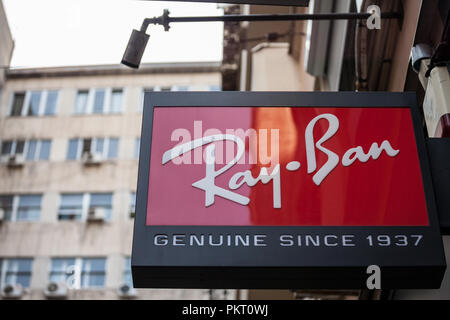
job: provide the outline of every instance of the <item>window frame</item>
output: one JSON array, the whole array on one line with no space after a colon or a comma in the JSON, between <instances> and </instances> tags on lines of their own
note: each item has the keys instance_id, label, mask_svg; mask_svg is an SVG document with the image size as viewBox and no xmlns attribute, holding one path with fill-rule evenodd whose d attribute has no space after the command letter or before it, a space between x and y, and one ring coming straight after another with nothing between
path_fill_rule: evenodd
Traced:
<instances>
[{"instance_id":1,"label":"window frame","mask_svg":"<svg viewBox=\"0 0 450 320\"><path fill-rule=\"evenodd\" d=\"M61 283L61 281L58 281L52 280L52 275L55 273L59 273L56 275L60 276L61 271L54 271L53 266L53 262L56 260L65 260L66 263L69 260L73 260L73 264L62 263L65 268L66 269L62 271L62 275L64 278L64 283L67 284L69 280L70 277L72 277L76 280L77 260L77 258L73 257L51 257L50 260L50 266L48 274L48 282L54 282ZM73 270L70 274L67 269L71 267L74 266ZM76 281L75 282L76 285Z\"/></svg>"},{"instance_id":2,"label":"window frame","mask_svg":"<svg viewBox=\"0 0 450 320\"><path fill-rule=\"evenodd\" d=\"M43 90L38 89L34 90L16 91L11 93L10 103L9 104L8 117L27 117L34 118L32 117L54 116L57 114L60 97L60 90L56 89L49 89ZM28 113L30 109L30 105L31 99L32 94L38 92L40 93L40 97L38 109L38 113L35 115L29 115ZM15 94L24 93L24 100L22 104L21 111L19 115L12 115L15 98ZM47 114L46 111L48 99L48 92L56 92L56 98L54 110L54 113L50 114Z\"/></svg>"},{"instance_id":3,"label":"window frame","mask_svg":"<svg viewBox=\"0 0 450 320\"><path fill-rule=\"evenodd\" d=\"M42 204L43 194L39 193L29 193L25 194L1 194L1 196L8 196L13 197L12 205L11 210L11 215L9 220L5 220L5 221L10 222L35 222L40 221L42 212ZM36 219L16 219L18 218L18 214L20 201L20 197L24 197L22 196L40 196L39 209L39 217Z\"/></svg>"},{"instance_id":4,"label":"window frame","mask_svg":"<svg viewBox=\"0 0 450 320\"><path fill-rule=\"evenodd\" d=\"M79 277L79 281L80 289L95 289L93 290L103 289L106 287L106 283L107 267L108 259L105 257L83 257L85 258L80 258L80 265L79 272L80 270ZM94 260L96 259L100 259L104 260L104 265L103 272L100 272L103 276L103 285L99 286L84 286L85 282L83 278L84 274L86 273L83 268L84 265L86 261L90 260ZM88 273L88 278L89 280L89 276L92 272L90 269L86 272ZM100 273L98 272L98 271L94 271L94 273Z\"/></svg>"},{"instance_id":5,"label":"window frame","mask_svg":"<svg viewBox=\"0 0 450 320\"><path fill-rule=\"evenodd\" d=\"M10 152L5 154L0 154L1 161L7 161L7 157L15 155L22 155L25 161L31 162L42 161L50 161L51 150L52 146L52 139L32 139L28 140L22 139L18 139L14 140L2 140L0 143L0 153L4 142L10 142L12 143ZM47 159L41 159L41 149L43 142L49 142L49 153ZM28 153L31 141L36 141L36 148L34 156L32 159L28 159ZM23 142L24 144L23 151L20 153L16 153L17 147L17 142Z\"/></svg>"},{"instance_id":6,"label":"window frame","mask_svg":"<svg viewBox=\"0 0 450 320\"><path fill-rule=\"evenodd\" d=\"M118 137L80 137L76 138L69 138L67 144L66 161L76 161L82 159L83 155L84 144L84 140L90 140L91 145L90 146L90 153L94 154L95 153L100 153L103 160L109 160L114 161L119 158L120 138ZM110 140L117 139L117 153L116 157L109 157ZM75 159L68 158L69 153L70 141L75 140L77 144L76 156ZM96 152L98 140L103 140L103 147L101 153L97 151Z\"/></svg>"},{"instance_id":7,"label":"window frame","mask_svg":"<svg viewBox=\"0 0 450 320\"><path fill-rule=\"evenodd\" d=\"M6 278L8 273L14 272L16 278L19 271L18 270L10 271L9 269L9 265L11 261L24 260L28 260L31 262L29 271L23 272L25 271L21 271L20 273L24 273L29 274L29 278L28 283L26 286L21 284L23 288L28 288L31 286L31 282L33 273L33 266L34 260L33 258L23 257L16 257L12 258L0 258L0 288L3 288L5 285L10 284L14 284L12 285L19 284L16 279L13 283L9 283L11 282L6 283Z\"/></svg>"},{"instance_id":8,"label":"window frame","mask_svg":"<svg viewBox=\"0 0 450 320\"><path fill-rule=\"evenodd\" d=\"M89 210L92 206L91 203L92 203L91 199L92 195L103 194L107 194L111 196L111 202L108 209L110 213L105 216L105 221L110 221L112 220L114 205L113 207L114 199L114 192L110 192L86 192L60 193L59 196L59 204L57 214L57 221L63 221L61 222L67 221L71 222L73 221L86 222L87 220ZM79 215L80 219L69 219L67 220L63 219L59 219L60 215L60 211L62 202L62 195L82 195L81 208L81 214Z\"/></svg>"},{"instance_id":9,"label":"window frame","mask_svg":"<svg viewBox=\"0 0 450 320\"><path fill-rule=\"evenodd\" d=\"M107 267L108 261L107 257L103 256L101 257L97 256L93 257L51 257L50 262L48 274L48 282L52 281L51 279L52 271L52 262L55 260L74 260L74 265L68 265L67 268L73 268L73 271L69 273L65 270L66 276L65 282L71 289L80 290L97 290L106 288ZM84 275L83 266L86 260L100 259L104 260L104 268L102 273L103 277L103 286L83 286L83 273ZM71 276L73 280L73 285L70 285L66 282L70 281Z\"/></svg>"},{"instance_id":10,"label":"window frame","mask_svg":"<svg viewBox=\"0 0 450 320\"><path fill-rule=\"evenodd\" d=\"M77 116L88 115L110 115L119 114L124 112L124 103L125 87L96 87L92 88L82 89L84 88L77 89L72 114ZM76 108L78 96L80 92L87 92L87 97L85 109L83 112L76 112ZM102 112L94 112L95 96L98 91L104 91L103 101L102 108ZM121 91L121 98L120 105L117 111L112 111L112 107L111 104L113 91Z\"/></svg>"}]
</instances>

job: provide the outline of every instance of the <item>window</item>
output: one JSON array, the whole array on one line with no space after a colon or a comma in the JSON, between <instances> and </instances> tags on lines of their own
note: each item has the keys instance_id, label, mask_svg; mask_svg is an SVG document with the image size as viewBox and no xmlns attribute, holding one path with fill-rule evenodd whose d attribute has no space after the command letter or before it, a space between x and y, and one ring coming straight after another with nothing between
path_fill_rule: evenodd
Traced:
<instances>
[{"instance_id":1,"label":"window","mask_svg":"<svg viewBox=\"0 0 450 320\"><path fill-rule=\"evenodd\" d=\"M47 93L47 97L45 105L44 114L45 115L54 115L56 112L57 100L58 96L58 92L56 91L48 91Z\"/></svg>"},{"instance_id":2,"label":"window","mask_svg":"<svg viewBox=\"0 0 450 320\"><path fill-rule=\"evenodd\" d=\"M76 160L78 157L78 149L79 139L70 139L69 142L68 150L67 155L67 160Z\"/></svg>"},{"instance_id":3,"label":"window","mask_svg":"<svg viewBox=\"0 0 450 320\"><path fill-rule=\"evenodd\" d=\"M81 220L83 211L83 194L62 194L61 197L60 206L58 212L58 220Z\"/></svg>"},{"instance_id":4,"label":"window","mask_svg":"<svg viewBox=\"0 0 450 320\"><path fill-rule=\"evenodd\" d=\"M109 144L107 152L107 158L110 159L116 159L118 155L118 138L110 138L109 140Z\"/></svg>"},{"instance_id":5,"label":"window","mask_svg":"<svg viewBox=\"0 0 450 320\"><path fill-rule=\"evenodd\" d=\"M4 212L4 219L7 221L11 220L12 216L13 208L13 202L14 196L10 195L0 195L0 210L1 208Z\"/></svg>"},{"instance_id":6,"label":"window","mask_svg":"<svg viewBox=\"0 0 450 320\"><path fill-rule=\"evenodd\" d=\"M101 89L97 89L94 94L93 113L103 113L105 96L105 90Z\"/></svg>"},{"instance_id":7,"label":"window","mask_svg":"<svg viewBox=\"0 0 450 320\"><path fill-rule=\"evenodd\" d=\"M32 259L24 258L19 258L15 259L8 259L0 260L0 271L1 269L0 278L0 286L2 287L8 284L19 284L23 287L29 287L30 283L32 267Z\"/></svg>"},{"instance_id":8,"label":"window","mask_svg":"<svg viewBox=\"0 0 450 320\"><path fill-rule=\"evenodd\" d=\"M125 257L124 260L124 265L123 278L123 282L129 286L131 289L133 286L132 276L131 269L131 257Z\"/></svg>"},{"instance_id":9,"label":"window","mask_svg":"<svg viewBox=\"0 0 450 320\"><path fill-rule=\"evenodd\" d=\"M118 156L119 138L74 138L69 140L67 155L67 160L74 160L78 159L82 157L84 153L96 153L101 155L105 159L116 159Z\"/></svg>"},{"instance_id":10,"label":"window","mask_svg":"<svg viewBox=\"0 0 450 320\"><path fill-rule=\"evenodd\" d=\"M37 91L17 92L13 94L10 116L31 116L54 115L56 112L57 103L58 95L58 91L49 91L46 90L42 91Z\"/></svg>"},{"instance_id":11,"label":"window","mask_svg":"<svg viewBox=\"0 0 450 320\"><path fill-rule=\"evenodd\" d=\"M81 277L81 288L99 288L104 287L105 281L105 277L106 269L105 271L106 263L106 258L88 258L82 260Z\"/></svg>"},{"instance_id":12,"label":"window","mask_svg":"<svg viewBox=\"0 0 450 320\"><path fill-rule=\"evenodd\" d=\"M31 161L44 160L48 160L49 158L51 145L51 141L49 140L31 140L26 143L28 144L27 145L26 160Z\"/></svg>"},{"instance_id":13,"label":"window","mask_svg":"<svg viewBox=\"0 0 450 320\"><path fill-rule=\"evenodd\" d=\"M9 155L12 153L13 147L13 142L11 141L3 141L2 144L1 150L1 154L2 156Z\"/></svg>"},{"instance_id":14,"label":"window","mask_svg":"<svg viewBox=\"0 0 450 320\"><path fill-rule=\"evenodd\" d=\"M75 108L74 113L77 114L82 114L87 113L88 98L89 92L90 91L84 90L79 90L77 93L75 104Z\"/></svg>"},{"instance_id":15,"label":"window","mask_svg":"<svg viewBox=\"0 0 450 320\"><path fill-rule=\"evenodd\" d=\"M4 141L2 142L1 153L2 158L7 156L14 155L18 155L23 154L25 145L25 141L23 140L19 140L15 141L7 140L9 141Z\"/></svg>"},{"instance_id":16,"label":"window","mask_svg":"<svg viewBox=\"0 0 450 320\"><path fill-rule=\"evenodd\" d=\"M42 195L38 194L30 194L26 195L0 195L0 208L5 211L5 221L35 221L39 220L40 216L41 208L41 203Z\"/></svg>"},{"instance_id":17,"label":"window","mask_svg":"<svg viewBox=\"0 0 450 320\"><path fill-rule=\"evenodd\" d=\"M110 219L112 212L112 193L91 193L90 195L89 208L101 208L105 209L106 213L106 219Z\"/></svg>"},{"instance_id":18,"label":"window","mask_svg":"<svg viewBox=\"0 0 450 320\"><path fill-rule=\"evenodd\" d=\"M10 114L12 116L20 116L22 113L23 106L25 99L25 92L17 92L19 93L14 93L13 98L12 106Z\"/></svg>"},{"instance_id":19,"label":"window","mask_svg":"<svg viewBox=\"0 0 450 320\"><path fill-rule=\"evenodd\" d=\"M68 283L71 278L75 275L76 263L76 258L53 258L51 261L51 267L49 277L49 281L59 283L65 283L69 285L75 285L75 283Z\"/></svg>"},{"instance_id":20,"label":"window","mask_svg":"<svg viewBox=\"0 0 450 320\"><path fill-rule=\"evenodd\" d=\"M28 110L27 115L30 116L36 116L39 114L39 110L41 101L41 92L39 91L34 91L36 92L31 92L31 96L28 103Z\"/></svg>"},{"instance_id":21,"label":"window","mask_svg":"<svg viewBox=\"0 0 450 320\"><path fill-rule=\"evenodd\" d=\"M138 138L140 137L136 138L135 145L134 156L137 160L139 158L140 150L140 138Z\"/></svg>"},{"instance_id":22,"label":"window","mask_svg":"<svg viewBox=\"0 0 450 320\"><path fill-rule=\"evenodd\" d=\"M1 154L2 158L5 160L7 156L16 155L25 155L25 159L29 161L49 160L50 151L51 147L51 140L31 140L27 141L21 140L15 141L2 141Z\"/></svg>"},{"instance_id":23,"label":"window","mask_svg":"<svg viewBox=\"0 0 450 320\"><path fill-rule=\"evenodd\" d=\"M16 218L17 221L35 221L39 220L40 216L41 206L41 201L42 195L20 195L17 209Z\"/></svg>"},{"instance_id":24,"label":"window","mask_svg":"<svg viewBox=\"0 0 450 320\"><path fill-rule=\"evenodd\" d=\"M101 208L105 209L106 213L105 217L107 220L111 219L112 213L112 203L113 193L72 193L70 194L61 194L59 210L58 211L58 220L86 220L87 215L89 208Z\"/></svg>"},{"instance_id":25,"label":"window","mask_svg":"<svg viewBox=\"0 0 450 320\"><path fill-rule=\"evenodd\" d=\"M117 88L112 89L110 88L99 88L95 89L78 90L74 108L74 114L96 114L117 113L122 111L123 97L123 89Z\"/></svg>"},{"instance_id":26,"label":"window","mask_svg":"<svg viewBox=\"0 0 450 320\"><path fill-rule=\"evenodd\" d=\"M75 258L52 258L49 276L49 281L60 282L65 282L71 289L100 288L105 286L106 264L106 258Z\"/></svg>"},{"instance_id":27,"label":"window","mask_svg":"<svg viewBox=\"0 0 450 320\"><path fill-rule=\"evenodd\" d=\"M121 89L113 89L111 93L110 106L110 112L113 113L117 113L122 111L122 102L123 90Z\"/></svg>"}]
</instances>

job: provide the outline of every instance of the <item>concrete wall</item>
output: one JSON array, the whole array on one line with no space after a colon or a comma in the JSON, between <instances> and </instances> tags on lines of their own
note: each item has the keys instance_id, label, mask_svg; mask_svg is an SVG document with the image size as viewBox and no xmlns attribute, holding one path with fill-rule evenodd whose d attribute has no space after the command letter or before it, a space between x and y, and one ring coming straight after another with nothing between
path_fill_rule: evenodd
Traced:
<instances>
[{"instance_id":1,"label":"concrete wall","mask_svg":"<svg viewBox=\"0 0 450 320\"><path fill-rule=\"evenodd\" d=\"M117 299L117 287L123 282L124 258L131 255L133 219L129 217L130 193L136 190L138 160L134 159L135 140L140 134L142 115L139 111L142 88L156 86L188 85L200 89L212 85L220 85L220 74L216 72L205 73L90 76L10 79L5 82L0 102L0 140L29 139L51 139L52 143L49 161L26 162L22 168L11 169L0 163L0 194L42 193L41 218L36 222L5 222L0 224L0 258L34 257L30 288L24 298L37 299L44 298L43 290L48 282L51 257L107 257L105 289L72 290L68 297L76 299ZM113 210L111 220L98 224L79 221L58 221L57 214L61 192L113 192ZM117 160L105 162L99 166L87 167L80 161L65 161L69 139L76 137L119 137L119 151ZM74 106L77 89L88 89L98 87L116 87L124 89L123 112L119 114L89 115L73 115ZM13 92L24 90L60 90L56 115L33 117L8 117ZM139 290L139 299L202 299L209 298L208 290Z\"/></svg>"},{"instance_id":2,"label":"concrete wall","mask_svg":"<svg viewBox=\"0 0 450 320\"><path fill-rule=\"evenodd\" d=\"M6 16L2 1L0 0L0 89L1 89L5 79L5 67L9 66L12 55L14 44L11 33Z\"/></svg>"},{"instance_id":3,"label":"concrete wall","mask_svg":"<svg viewBox=\"0 0 450 320\"><path fill-rule=\"evenodd\" d=\"M286 43L262 43L252 50L252 62L251 85L251 91L301 91L301 79L300 75L297 71L298 63L292 56L288 54L289 45Z\"/></svg>"}]
</instances>

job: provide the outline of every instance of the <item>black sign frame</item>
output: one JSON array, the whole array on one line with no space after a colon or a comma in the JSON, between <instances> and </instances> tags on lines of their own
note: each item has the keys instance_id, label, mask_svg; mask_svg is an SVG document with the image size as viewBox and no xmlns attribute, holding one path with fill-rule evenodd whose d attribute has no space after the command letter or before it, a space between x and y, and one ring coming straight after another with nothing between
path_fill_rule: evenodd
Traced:
<instances>
[{"instance_id":1,"label":"black sign frame","mask_svg":"<svg viewBox=\"0 0 450 320\"><path fill-rule=\"evenodd\" d=\"M132 275L135 288L188 288L285 289L357 289L365 287L367 277L366 268L370 265L381 266L382 289L439 288L445 272L446 266L436 207L428 157L415 93L359 92L149 92L145 92L140 152L138 184L132 258ZM145 226L146 217L151 144L146 142L151 141L154 107L174 107L179 106L212 107L244 107L248 106L273 107L398 107L410 109L418 152L430 225L425 227L325 227L309 226L305 227L287 226ZM340 247L282 247L275 245L280 234L353 235L360 241L368 235L424 235L419 247L369 247L361 245L351 249ZM154 246L153 239L156 234L193 234L267 234L267 247L222 247Z\"/></svg>"}]
</instances>

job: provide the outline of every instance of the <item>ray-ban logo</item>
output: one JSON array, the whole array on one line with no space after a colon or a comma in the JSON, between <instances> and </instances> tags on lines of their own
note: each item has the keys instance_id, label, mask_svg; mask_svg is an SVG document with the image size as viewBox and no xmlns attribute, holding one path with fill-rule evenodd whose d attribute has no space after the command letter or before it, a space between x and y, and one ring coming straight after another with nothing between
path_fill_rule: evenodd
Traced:
<instances>
[{"instance_id":1,"label":"ray-ban logo","mask_svg":"<svg viewBox=\"0 0 450 320\"><path fill-rule=\"evenodd\" d=\"M285 165L281 166L279 162L279 151L283 146L279 144L279 129L270 129L270 147L267 137L267 129L260 130L258 139L256 130L246 130L254 133L254 139L249 139L248 150L249 158L244 157L246 150L245 137L235 132L244 133L244 130L226 130L226 134L217 129L208 129L206 135L194 136L192 140L188 129L176 129L177 133L171 135L172 141L179 141L178 145L164 152L161 160L163 166L171 161L176 165L191 164L190 152L196 150L200 151L199 157L194 158L194 164L200 164L203 157L205 165L205 177L192 183L192 186L205 191L205 200L204 205L207 207L213 205L217 196L242 205L249 205L250 198L234 191L245 185L252 187L259 183L266 184L272 183L273 208L281 208L281 170L296 171L301 168L301 162L294 160L289 162ZM312 175L312 182L319 187L329 174L339 165L349 167L357 161L363 163L378 159L383 152L390 157L395 157L401 151L393 148L388 140L378 142L368 143L363 146L354 146L346 150L341 156L336 152L324 146L325 142L331 139L337 132L339 128L339 119L331 113L325 113L317 116L310 121L306 127L304 137L307 174ZM237 164L255 164L259 165L259 174L255 178L250 170L237 172L229 179L227 188L216 185L216 179ZM329 125L321 137L314 136L315 128L320 119ZM328 158L325 163L319 167L317 157L320 152ZM265 161L256 161L256 156L250 156L258 150ZM217 168L225 155L225 165ZM203 155L201 146L207 146ZM201 121L195 121L194 125L201 125ZM225 154L221 153L221 149L225 149ZM261 138L261 131L264 131L263 138ZM271 151L269 156L267 150Z\"/></svg>"}]
</instances>

